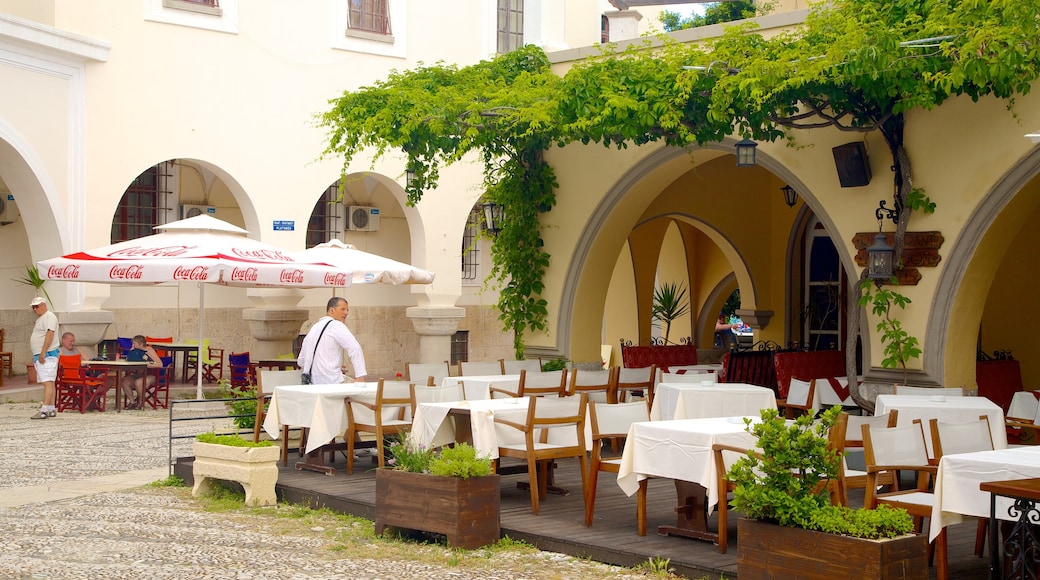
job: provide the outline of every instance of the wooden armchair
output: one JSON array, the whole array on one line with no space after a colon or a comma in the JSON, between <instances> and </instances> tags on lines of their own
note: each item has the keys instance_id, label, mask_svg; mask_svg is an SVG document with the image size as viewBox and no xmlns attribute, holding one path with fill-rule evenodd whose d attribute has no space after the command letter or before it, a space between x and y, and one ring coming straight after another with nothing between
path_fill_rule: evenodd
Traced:
<instances>
[{"instance_id":1,"label":"wooden armchair","mask_svg":"<svg viewBox=\"0 0 1040 580\"><path fill-rule=\"evenodd\" d=\"M529 373L537 373L542 372L541 362L540 358L538 359L510 360L502 359L499 360L501 368L501 374L519 374L521 370L525 370Z\"/></svg>"},{"instance_id":2,"label":"wooden armchair","mask_svg":"<svg viewBox=\"0 0 1040 580\"><path fill-rule=\"evenodd\" d=\"M619 473L621 456L603 457L602 452L605 441L626 437L632 422L649 421L649 398L634 402L614 404L603 404L589 403L589 417L592 433L592 449L588 487L585 498L585 526L592 526L599 471ZM637 520L639 528L639 535L646 535L646 506L645 487L641 487L637 505Z\"/></svg>"},{"instance_id":3,"label":"wooden armchair","mask_svg":"<svg viewBox=\"0 0 1040 580\"><path fill-rule=\"evenodd\" d=\"M463 361L459 363L458 376L476 376L499 375L503 374L502 369L502 365L500 361Z\"/></svg>"},{"instance_id":4,"label":"wooden armchair","mask_svg":"<svg viewBox=\"0 0 1040 580\"><path fill-rule=\"evenodd\" d=\"M5 329L0 328L0 385L3 385L4 379L3 375L6 369L6 373L9 378L13 376L13 353L10 351L4 351L4 347Z\"/></svg>"},{"instance_id":5,"label":"wooden armchair","mask_svg":"<svg viewBox=\"0 0 1040 580\"><path fill-rule=\"evenodd\" d=\"M584 393L591 400L607 403L617 403L617 366L609 370L589 370L571 369L567 395L574 396Z\"/></svg>"},{"instance_id":6,"label":"wooden armchair","mask_svg":"<svg viewBox=\"0 0 1040 580\"><path fill-rule=\"evenodd\" d=\"M787 398L777 400L777 407L786 418L791 419L804 414L814 415L815 411L813 408L815 381L806 381L798 379L791 379Z\"/></svg>"},{"instance_id":7,"label":"wooden armchair","mask_svg":"<svg viewBox=\"0 0 1040 580\"><path fill-rule=\"evenodd\" d=\"M104 374L96 377L87 375L87 370L82 365L82 358L77 355L59 356L59 366L55 384L56 388L56 411L61 412L67 409L77 409L81 414L92 408L104 412L107 394L109 386L108 376Z\"/></svg>"},{"instance_id":8,"label":"wooden armchair","mask_svg":"<svg viewBox=\"0 0 1040 580\"><path fill-rule=\"evenodd\" d=\"M433 386L442 384L445 377L449 376L449 365L447 361L443 361L438 363L406 363L405 368L405 380L417 384L426 384Z\"/></svg>"},{"instance_id":9,"label":"wooden armchair","mask_svg":"<svg viewBox=\"0 0 1040 580\"><path fill-rule=\"evenodd\" d=\"M344 437L346 444L347 473L352 475L353 469L355 444L360 438L360 433L370 433L375 435L379 467L383 467L385 463L384 442L386 437L407 432L411 426L410 414L415 400L414 384L403 381L386 381L380 378L374 400L370 396L346 397L345 403L348 420L348 428Z\"/></svg>"},{"instance_id":10,"label":"wooden armchair","mask_svg":"<svg viewBox=\"0 0 1040 580\"><path fill-rule=\"evenodd\" d=\"M562 397L566 395L567 377L567 370L544 372L530 372L525 369L521 369L517 396L551 396Z\"/></svg>"},{"instance_id":11,"label":"wooden armchair","mask_svg":"<svg viewBox=\"0 0 1040 580\"><path fill-rule=\"evenodd\" d=\"M616 386L617 398L620 403L628 400L628 394L640 395L652 404L656 385L657 371L656 365L652 364L648 367L634 368L624 368L618 367L616 371Z\"/></svg>"}]
</instances>

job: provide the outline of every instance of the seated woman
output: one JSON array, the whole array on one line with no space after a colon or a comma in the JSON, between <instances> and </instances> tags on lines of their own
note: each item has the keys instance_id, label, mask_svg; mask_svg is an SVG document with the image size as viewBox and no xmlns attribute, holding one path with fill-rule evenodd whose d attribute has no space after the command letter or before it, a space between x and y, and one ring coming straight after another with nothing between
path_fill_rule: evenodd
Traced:
<instances>
[{"instance_id":1,"label":"seated woman","mask_svg":"<svg viewBox=\"0 0 1040 580\"><path fill-rule=\"evenodd\" d=\"M127 410L139 409L143 406L145 385L153 385L157 377L148 374L146 370L126 372L123 378L121 386L125 397L129 401L126 406ZM146 361L148 368L160 368L164 365L154 348L147 344L146 339L143 335L135 335L132 340L132 349L127 353L126 360L136 362Z\"/></svg>"}]
</instances>

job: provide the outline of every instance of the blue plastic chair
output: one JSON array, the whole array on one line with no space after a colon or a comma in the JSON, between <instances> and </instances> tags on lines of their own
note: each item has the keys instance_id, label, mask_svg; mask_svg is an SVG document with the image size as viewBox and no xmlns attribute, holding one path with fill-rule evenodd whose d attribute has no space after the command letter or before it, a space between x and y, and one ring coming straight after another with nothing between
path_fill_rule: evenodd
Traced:
<instances>
[{"instance_id":1,"label":"blue plastic chair","mask_svg":"<svg viewBox=\"0 0 1040 580\"><path fill-rule=\"evenodd\" d=\"M117 337L118 346L120 350L120 354L122 358L127 358L129 351L133 349L132 338Z\"/></svg>"}]
</instances>

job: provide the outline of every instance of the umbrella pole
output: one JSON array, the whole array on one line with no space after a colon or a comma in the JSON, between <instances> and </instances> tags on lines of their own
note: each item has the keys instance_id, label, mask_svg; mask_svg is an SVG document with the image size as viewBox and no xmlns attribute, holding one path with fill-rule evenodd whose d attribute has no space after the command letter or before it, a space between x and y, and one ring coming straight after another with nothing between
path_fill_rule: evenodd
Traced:
<instances>
[{"instance_id":1,"label":"umbrella pole","mask_svg":"<svg viewBox=\"0 0 1040 580\"><path fill-rule=\"evenodd\" d=\"M197 384L196 399L200 400L203 399L202 380L202 369L203 327L204 305L205 284L200 282L199 285L200 290L199 294L200 298L199 303L199 320L198 339L197 364L196 372L197 380Z\"/></svg>"}]
</instances>

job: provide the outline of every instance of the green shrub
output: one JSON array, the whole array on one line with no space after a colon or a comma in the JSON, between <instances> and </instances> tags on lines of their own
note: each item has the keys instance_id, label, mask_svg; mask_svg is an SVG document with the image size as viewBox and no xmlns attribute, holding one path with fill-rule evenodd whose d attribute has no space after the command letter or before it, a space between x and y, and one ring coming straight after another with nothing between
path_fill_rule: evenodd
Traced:
<instances>
[{"instance_id":1,"label":"green shrub","mask_svg":"<svg viewBox=\"0 0 1040 580\"><path fill-rule=\"evenodd\" d=\"M270 441L265 441L255 442L247 440L237 435L216 435L213 431L196 435L196 440L200 442L214 444L238 447L267 447L275 445Z\"/></svg>"},{"instance_id":2,"label":"green shrub","mask_svg":"<svg viewBox=\"0 0 1040 580\"><path fill-rule=\"evenodd\" d=\"M459 443L452 447L444 447L439 449L429 448L415 444L408 435L402 435L390 445L390 451L393 456L388 462L393 469L417 473L427 473L438 476L466 478L486 476L492 474L490 458L477 456L475 448L465 443Z\"/></svg>"},{"instance_id":3,"label":"green shrub","mask_svg":"<svg viewBox=\"0 0 1040 580\"><path fill-rule=\"evenodd\" d=\"M557 371L566 369L569 361L565 358L556 358L554 359L549 359L543 362L541 366L543 372Z\"/></svg>"}]
</instances>

